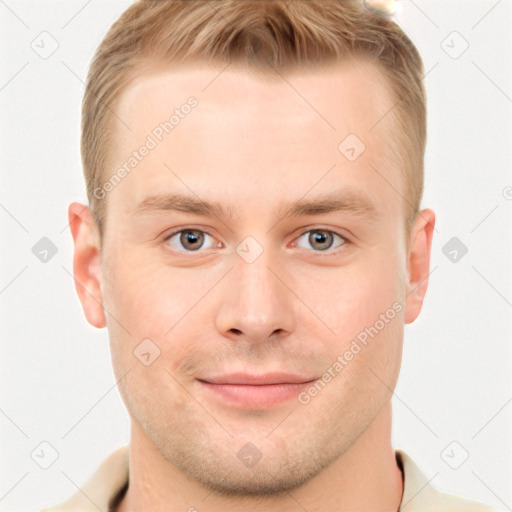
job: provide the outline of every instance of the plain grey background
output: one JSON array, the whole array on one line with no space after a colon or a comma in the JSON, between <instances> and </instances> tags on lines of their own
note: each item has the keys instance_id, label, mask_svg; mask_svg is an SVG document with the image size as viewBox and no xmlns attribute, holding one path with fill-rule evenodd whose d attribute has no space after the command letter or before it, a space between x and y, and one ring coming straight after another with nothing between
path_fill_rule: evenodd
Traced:
<instances>
[{"instance_id":1,"label":"plain grey background","mask_svg":"<svg viewBox=\"0 0 512 512\"><path fill-rule=\"evenodd\" d=\"M417 45L425 62L429 117L424 206L436 210L437 220L433 243L430 284L422 312L415 323L406 327L402 372L394 398L394 445L408 452L436 487L493 505L502 510L512 510L511 425L512 408L511 359L512 294L510 264L511 260L512 161L511 0L400 0L396 18ZM75 491L109 453L129 440L128 419L115 386L106 330L95 330L85 321L72 281L72 239L67 224L67 205L75 200L87 203L79 153L80 107L87 70L94 51L111 24L131 2L126 0L30 0L0 0L1 68L0 73L1 145L0 221L3 235L0 280L0 305L2 318L0 420L0 511L31 511L59 502ZM45 262L36 258L41 238L47 237L58 251Z\"/></svg>"}]
</instances>

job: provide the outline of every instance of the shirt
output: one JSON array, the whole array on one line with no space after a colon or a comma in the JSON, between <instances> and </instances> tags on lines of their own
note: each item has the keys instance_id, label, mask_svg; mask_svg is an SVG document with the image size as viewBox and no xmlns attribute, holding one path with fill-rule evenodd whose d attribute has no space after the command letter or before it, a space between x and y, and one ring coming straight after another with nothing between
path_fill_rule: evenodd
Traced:
<instances>
[{"instance_id":1,"label":"shirt","mask_svg":"<svg viewBox=\"0 0 512 512\"><path fill-rule=\"evenodd\" d=\"M129 468L128 445L124 445L114 452L104 461L88 480L84 486L63 503L43 510L40 512L98 512L98 510L113 512L122 498L128 487ZM465 499L446 492L441 492L431 485L426 477L408 454L402 450L395 450L396 459L404 478L404 490L399 512L499 512L497 510L475 501Z\"/></svg>"}]
</instances>

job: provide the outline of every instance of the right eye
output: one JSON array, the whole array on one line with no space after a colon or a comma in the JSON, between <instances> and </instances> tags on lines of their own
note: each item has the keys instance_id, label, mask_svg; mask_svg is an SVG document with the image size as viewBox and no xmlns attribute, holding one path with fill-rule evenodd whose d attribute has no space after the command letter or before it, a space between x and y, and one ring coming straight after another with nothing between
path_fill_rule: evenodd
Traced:
<instances>
[{"instance_id":1,"label":"right eye","mask_svg":"<svg viewBox=\"0 0 512 512\"><path fill-rule=\"evenodd\" d=\"M198 229L181 229L181 230L173 232L164 239L165 242L170 244L174 249L180 252L195 252L204 247L206 237L211 238L210 244L207 248L211 248L216 246L215 239L210 234Z\"/></svg>"}]
</instances>

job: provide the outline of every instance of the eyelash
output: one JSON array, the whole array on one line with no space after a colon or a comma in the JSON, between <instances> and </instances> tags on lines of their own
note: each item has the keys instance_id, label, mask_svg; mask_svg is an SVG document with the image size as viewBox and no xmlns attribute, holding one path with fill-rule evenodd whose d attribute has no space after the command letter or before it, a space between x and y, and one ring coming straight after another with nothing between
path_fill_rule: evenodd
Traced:
<instances>
[{"instance_id":1,"label":"eyelash","mask_svg":"<svg viewBox=\"0 0 512 512\"><path fill-rule=\"evenodd\" d=\"M297 236L293 241L296 247L297 240L309 233L317 231L334 235L340 238L342 242L338 247L326 249L324 251L312 249L308 252L312 252L319 256L330 256L336 254L346 246L351 243L347 237L329 229L317 228L312 228ZM200 228L190 227L183 228L183 227L165 236L164 242L168 242L175 235L188 231L196 231L208 235L214 239L216 238L207 231ZM196 251L181 250L177 249L171 249L179 253L186 253L191 254L203 252L200 248Z\"/></svg>"}]
</instances>

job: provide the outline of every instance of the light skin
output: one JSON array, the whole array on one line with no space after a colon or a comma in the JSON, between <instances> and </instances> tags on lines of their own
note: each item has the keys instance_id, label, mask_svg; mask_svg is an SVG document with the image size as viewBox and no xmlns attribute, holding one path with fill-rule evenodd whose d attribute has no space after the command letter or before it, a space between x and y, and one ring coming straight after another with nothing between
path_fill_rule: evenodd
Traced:
<instances>
[{"instance_id":1,"label":"light skin","mask_svg":"<svg viewBox=\"0 0 512 512\"><path fill-rule=\"evenodd\" d=\"M77 291L89 324L108 328L114 371L131 420L129 487L118 511L242 511L290 512L299 510L396 512L404 487L391 442L391 398L400 370L404 324L413 322L419 314L427 288L435 213L424 208L416 218L407 251L399 171L390 142L394 127L391 115L369 130L395 102L384 88L382 72L366 62L298 74L270 83L228 67L224 72L203 65L144 74L124 91L115 111L132 130L118 129L112 149L115 165L121 165L155 128L192 95L199 103L121 183L108 193L105 231L102 249L90 210L79 203L69 205L69 218L75 246L74 269ZM371 326L397 303L402 307L329 383L306 404L299 403L298 393L319 380L364 328ZM137 208L149 196L179 193L223 206L231 215ZM257 400L248 386L234 387L210 382L236 372L259 377L284 371L310 384L267 386ZM287 216L285 206L301 199L318 203L321 195L333 193L352 197L338 210ZM338 144L351 132L366 144L366 150L352 163L338 151ZM145 338L157 345L161 355L146 367L132 353ZM250 264L236 249L249 235L257 242L248 251L263 250ZM250 468L237 456L244 447L262 458ZM291 397L270 403L269 399L287 388ZM172 235L178 230L191 229L199 238ZM325 237L310 237L315 229Z\"/></svg>"}]
</instances>

